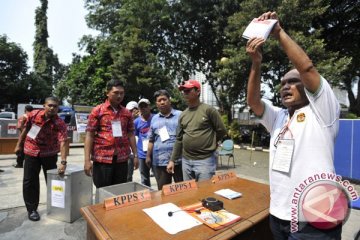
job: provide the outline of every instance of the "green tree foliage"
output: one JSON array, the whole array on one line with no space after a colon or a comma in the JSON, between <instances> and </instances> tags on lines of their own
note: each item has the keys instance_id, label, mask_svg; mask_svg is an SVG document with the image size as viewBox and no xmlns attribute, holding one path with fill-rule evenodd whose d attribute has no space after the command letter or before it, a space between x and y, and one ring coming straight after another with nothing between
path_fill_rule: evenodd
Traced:
<instances>
[{"instance_id":1,"label":"green tree foliage","mask_svg":"<svg viewBox=\"0 0 360 240\"><path fill-rule=\"evenodd\" d=\"M36 103L42 103L45 98L53 93L53 89L56 85L58 81L62 78L65 73L65 67L59 61L57 55L54 54L52 49L48 47L48 36L49 38L47 27L47 16L48 0L40 0L41 4L35 11L35 25L36 29L35 40L33 45L34 49L34 78L30 86L30 90L32 95L32 101Z\"/></svg>"},{"instance_id":2,"label":"green tree foliage","mask_svg":"<svg viewBox=\"0 0 360 240\"><path fill-rule=\"evenodd\" d=\"M242 140L242 135L240 130L241 128L239 127L241 127L238 121L233 121L230 126L229 129L229 135L234 142L238 144L240 144Z\"/></svg>"},{"instance_id":3,"label":"green tree foliage","mask_svg":"<svg viewBox=\"0 0 360 240\"><path fill-rule=\"evenodd\" d=\"M106 36L110 36L116 33L116 27L120 20L119 11L123 3L123 0L85 0L85 5L89 13L86 17L87 22L89 27L98 30L102 35Z\"/></svg>"},{"instance_id":4,"label":"green tree foliage","mask_svg":"<svg viewBox=\"0 0 360 240\"><path fill-rule=\"evenodd\" d=\"M352 88L354 84L359 84L360 74L360 62L358 61L360 58L360 1L356 0L328 0L329 7L327 9L322 15L316 17L313 22L315 28L323 29L321 36L325 41L327 51L336 51L342 57L351 57L352 60L348 67L341 75L343 76L340 80L339 85L347 91L350 105L349 110L354 113L360 116L360 87L357 87L358 91L354 94Z\"/></svg>"},{"instance_id":5,"label":"green tree foliage","mask_svg":"<svg viewBox=\"0 0 360 240\"><path fill-rule=\"evenodd\" d=\"M183 107L180 93L172 86L172 82L185 80L196 71L204 72L221 109L231 122L231 108L235 103L245 104L246 87L250 64L250 60L245 51L246 40L241 38L242 33L250 21L265 11L274 10L278 13L282 25L292 38L300 44L310 56L320 73L334 85L339 85L349 79L347 72L354 68L350 55L341 48L342 42L338 41L339 48L332 48L324 34L328 31L326 27L334 25L328 18L322 18L332 9L336 9L335 0L319 0L309 1L301 0L273 1L255 0L168 0L86 0L85 5L89 12L87 20L89 26L100 31L100 35L96 37L85 36L79 45L89 54L82 57L76 56L68 70L66 77L58 83L57 93L63 97L68 96L71 102L94 105L102 101L104 96L103 90L107 81L113 77L126 81L127 101L145 97L152 99L152 93L160 88L166 88L174 94L173 103ZM292 66L275 39L269 38L263 48L264 54L262 69L262 80L269 88L272 94L269 99L279 106L278 86L281 78ZM350 17L350 22L356 17ZM315 22L322 20L321 24Z\"/></svg>"},{"instance_id":6,"label":"green tree foliage","mask_svg":"<svg viewBox=\"0 0 360 240\"><path fill-rule=\"evenodd\" d=\"M41 4L35 11L35 21L36 31L34 45L34 68L37 82L33 84L34 89L38 87L40 91L38 95L39 99L45 97L51 93L52 85L52 66L50 65L52 58L52 51L48 47L48 43L47 39L49 38L47 27L47 16L46 14L48 6L48 0L40 0Z\"/></svg>"},{"instance_id":7,"label":"green tree foliage","mask_svg":"<svg viewBox=\"0 0 360 240\"><path fill-rule=\"evenodd\" d=\"M124 0L121 8L119 12L120 20L116 27L117 31L111 38L111 42L118 47L112 56L114 60L113 71L115 77L122 79L127 83L127 93L135 99L140 97L153 98L153 92L159 89L164 88L168 89L172 87L169 76L170 72L164 65L169 53L166 49L167 45L166 36L166 27L169 23L168 7L166 0L153 0L149 1L137 0Z\"/></svg>"},{"instance_id":8,"label":"green tree foliage","mask_svg":"<svg viewBox=\"0 0 360 240\"><path fill-rule=\"evenodd\" d=\"M21 102L25 102L29 101L29 94L27 94L30 80L31 77L27 74L28 67L27 62L28 57L26 53L20 46L13 42L9 42L7 36L3 35L5 36L0 36L0 90L1 94L0 101L0 107L4 104L10 104L14 106Z\"/></svg>"},{"instance_id":9,"label":"green tree foliage","mask_svg":"<svg viewBox=\"0 0 360 240\"><path fill-rule=\"evenodd\" d=\"M123 80L126 84L126 96L124 101L137 100L141 97L152 99L154 91L163 88L172 90L173 86L170 82L170 71L164 64L170 51L166 51L166 34L164 30L169 22L167 4L165 0L134 1L126 0L119 1L87 0L86 5L90 12L87 18L89 26L101 31L101 35L97 38L86 36L81 40L81 45L90 56L77 57L71 66L67 78L60 82L57 91L62 97L69 95L71 103L96 104L103 101L106 82L112 78Z\"/></svg>"},{"instance_id":10,"label":"green tree foliage","mask_svg":"<svg viewBox=\"0 0 360 240\"><path fill-rule=\"evenodd\" d=\"M254 18L271 9L278 13L282 26L295 41L306 51L321 74L333 84L338 84L336 82L345 78L341 75L347 68L351 60L349 57L341 57L337 52L326 50L324 41L321 38L321 29L314 29L312 25L312 20L316 17L322 15L327 9L326 1L321 0L311 1L298 0L278 1L267 1L247 0L242 2L241 6L242 10L229 19L229 25L227 29L227 33L231 41L224 51L229 55L229 66L225 66L229 74L233 74L234 78L238 77L238 80L245 89L244 79L246 79L249 72L250 64L250 60L245 51L246 39L239 39L247 24ZM263 83L267 84L273 94L271 101L280 106L280 99L276 90L281 78L292 66L288 59L280 48L278 42L270 37L264 46L263 51L264 55L262 69L262 79ZM234 85L239 84L234 81Z\"/></svg>"},{"instance_id":11,"label":"green tree foliage","mask_svg":"<svg viewBox=\"0 0 360 240\"><path fill-rule=\"evenodd\" d=\"M87 51L93 53L84 57L76 56L70 66L65 78L58 83L56 91L57 95L68 100L72 104L96 105L103 101L105 96L104 90L107 82L112 77L110 68L113 63L111 55L112 46L105 40L94 38L88 36L83 37L83 42L87 44Z\"/></svg>"},{"instance_id":12,"label":"green tree foliage","mask_svg":"<svg viewBox=\"0 0 360 240\"><path fill-rule=\"evenodd\" d=\"M183 0L181 1L173 1L171 8L172 21L174 25L173 29L174 31L170 39L172 45L179 56L186 56L177 59L176 63L184 70L183 77L186 78L188 73L196 71L202 72L206 75L206 79L211 87L221 111L228 115L228 117L231 121L231 105L237 102L239 92L233 89L239 87L230 83L229 75L223 71L217 75L219 68L219 61L224 55L223 49L228 40L225 34L225 30L228 24L228 18L240 10L240 1L228 0L221 1L215 0L203 1L205 0Z\"/></svg>"}]
</instances>

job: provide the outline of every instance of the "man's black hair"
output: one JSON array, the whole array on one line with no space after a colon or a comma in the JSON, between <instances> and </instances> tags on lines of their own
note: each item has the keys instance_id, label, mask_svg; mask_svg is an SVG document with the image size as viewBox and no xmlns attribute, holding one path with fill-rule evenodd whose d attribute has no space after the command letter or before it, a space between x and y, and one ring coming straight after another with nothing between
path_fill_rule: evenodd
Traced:
<instances>
[{"instance_id":1,"label":"man's black hair","mask_svg":"<svg viewBox=\"0 0 360 240\"><path fill-rule=\"evenodd\" d=\"M60 104L60 101L57 97L51 96L46 98L44 103L47 103L49 101L53 101L57 103L58 104Z\"/></svg>"},{"instance_id":2,"label":"man's black hair","mask_svg":"<svg viewBox=\"0 0 360 240\"><path fill-rule=\"evenodd\" d=\"M170 99L170 95L167 90L162 89L157 91L154 93L154 97L156 101L157 97L161 96L165 96L169 99Z\"/></svg>"},{"instance_id":3,"label":"man's black hair","mask_svg":"<svg viewBox=\"0 0 360 240\"><path fill-rule=\"evenodd\" d=\"M111 79L111 80L107 82L106 88L107 92L111 90L114 87L123 87L124 89L124 84L121 80L115 79Z\"/></svg>"},{"instance_id":4,"label":"man's black hair","mask_svg":"<svg viewBox=\"0 0 360 240\"><path fill-rule=\"evenodd\" d=\"M25 107L25 111L30 112L34 109L33 108L31 105L26 105Z\"/></svg>"}]
</instances>

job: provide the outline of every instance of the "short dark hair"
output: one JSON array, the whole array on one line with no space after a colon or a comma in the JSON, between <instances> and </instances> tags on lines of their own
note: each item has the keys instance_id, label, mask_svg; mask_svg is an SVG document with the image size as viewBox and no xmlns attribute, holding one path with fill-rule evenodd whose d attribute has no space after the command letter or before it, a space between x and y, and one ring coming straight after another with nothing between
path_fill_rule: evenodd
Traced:
<instances>
[{"instance_id":1,"label":"short dark hair","mask_svg":"<svg viewBox=\"0 0 360 240\"><path fill-rule=\"evenodd\" d=\"M154 95L155 101L157 98L157 97L161 96L165 96L170 99L170 95L167 90L162 89L157 91L154 93Z\"/></svg>"},{"instance_id":2,"label":"short dark hair","mask_svg":"<svg viewBox=\"0 0 360 240\"><path fill-rule=\"evenodd\" d=\"M47 101L52 101L57 102L58 105L60 102L60 101L57 97L51 96L49 98L48 96L45 100L45 103L49 102Z\"/></svg>"},{"instance_id":3,"label":"short dark hair","mask_svg":"<svg viewBox=\"0 0 360 240\"><path fill-rule=\"evenodd\" d=\"M123 87L124 89L124 83L120 80L115 79L111 79L111 80L107 82L106 87L107 92L108 92L114 87Z\"/></svg>"},{"instance_id":4,"label":"short dark hair","mask_svg":"<svg viewBox=\"0 0 360 240\"><path fill-rule=\"evenodd\" d=\"M34 109L33 108L31 105L26 105L25 107L25 111L30 112Z\"/></svg>"}]
</instances>

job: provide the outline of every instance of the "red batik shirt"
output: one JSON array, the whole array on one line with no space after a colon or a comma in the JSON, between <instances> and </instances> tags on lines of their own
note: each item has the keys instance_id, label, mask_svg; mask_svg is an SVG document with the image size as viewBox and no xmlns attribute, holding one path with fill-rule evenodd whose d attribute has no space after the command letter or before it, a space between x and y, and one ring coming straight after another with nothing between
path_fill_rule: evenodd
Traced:
<instances>
[{"instance_id":1,"label":"red batik shirt","mask_svg":"<svg viewBox=\"0 0 360 240\"><path fill-rule=\"evenodd\" d=\"M112 159L116 149L117 155L117 162L127 162L129 157L130 151L130 144L128 136L128 133L134 132L134 125L132 116L130 111L121 105L119 109L115 114L115 112L107 99L104 103L99 105L94 108L89 116L86 131L95 132L93 148L91 154L91 160L96 162L107 163L112 163ZM112 120L121 121L122 137L113 137L112 128Z\"/></svg>"},{"instance_id":2,"label":"red batik shirt","mask_svg":"<svg viewBox=\"0 0 360 240\"><path fill-rule=\"evenodd\" d=\"M25 125L29 130L33 124L34 124L42 128L38 133L35 139L33 139L28 136L26 136L24 147L24 154L35 157L45 157L57 155L60 150L60 142L63 142L67 140L67 127L64 121L56 115L51 119L45 120L45 110L35 110L28 114L28 118Z\"/></svg>"}]
</instances>

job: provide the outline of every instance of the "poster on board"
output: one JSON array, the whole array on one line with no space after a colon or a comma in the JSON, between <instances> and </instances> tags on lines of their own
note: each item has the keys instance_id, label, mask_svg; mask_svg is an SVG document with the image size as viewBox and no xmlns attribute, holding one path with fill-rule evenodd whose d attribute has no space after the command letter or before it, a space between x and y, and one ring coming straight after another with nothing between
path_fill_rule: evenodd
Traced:
<instances>
[{"instance_id":1,"label":"poster on board","mask_svg":"<svg viewBox=\"0 0 360 240\"><path fill-rule=\"evenodd\" d=\"M8 124L7 133L9 135L16 135L17 133L17 124L15 123L10 123Z\"/></svg>"},{"instance_id":2,"label":"poster on board","mask_svg":"<svg viewBox=\"0 0 360 240\"><path fill-rule=\"evenodd\" d=\"M76 125L78 134L79 133L85 133L86 128L88 120L89 113L75 113Z\"/></svg>"}]
</instances>

